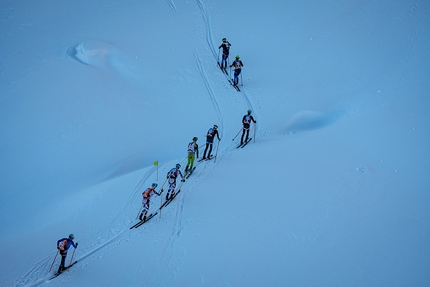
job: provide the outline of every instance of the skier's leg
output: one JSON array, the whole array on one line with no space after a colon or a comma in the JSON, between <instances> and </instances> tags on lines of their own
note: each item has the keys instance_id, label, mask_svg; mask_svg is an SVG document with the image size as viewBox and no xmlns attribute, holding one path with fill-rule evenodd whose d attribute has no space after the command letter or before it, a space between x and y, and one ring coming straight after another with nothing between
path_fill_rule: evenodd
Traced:
<instances>
[{"instance_id":1,"label":"skier's leg","mask_svg":"<svg viewBox=\"0 0 430 287\"><path fill-rule=\"evenodd\" d=\"M187 159L187 166L186 164L185 172L187 172L190 167L191 162L190 155L192 154L188 154Z\"/></svg>"},{"instance_id":2,"label":"skier's leg","mask_svg":"<svg viewBox=\"0 0 430 287\"><path fill-rule=\"evenodd\" d=\"M207 141L206 145L203 156L203 159L207 158L206 157L206 151L207 153L209 143ZM210 151L208 156L209 158L210 153Z\"/></svg>"},{"instance_id":3,"label":"skier's leg","mask_svg":"<svg viewBox=\"0 0 430 287\"><path fill-rule=\"evenodd\" d=\"M246 132L245 128L243 128L243 132L241 138L241 144L243 144L244 134L245 136L245 130Z\"/></svg>"},{"instance_id":4,"label":"skier's leg","mask_svg":"<svg viewBox=\"0 0 430 287\"><path fill-rule=\"evenodd\" d=\"M192 169L194 165L195 155L194 154L190 154L190 169Z\"/></svg>"},{"instance_id":5,"label":"skier's leg","mask_svg":"<svg viewBox=\"0 0 430 287\"><path fill-rule=\"evenodd\" d=\"M171 178L169 178L169 186L166 196L166 200L169 200L170 194L173 189L174 191L175 185L174 187L175 180Z\"/></svg>"},{"instance_id":6,"label":"skier's leg","mask_svg":"<svg viewBox=\"0 0 430 287\"><path fill-rule=\"evenodd\" d=\"M210 143L209 145L209 149L208 158L212 157L211 156L212 149L213 143Z\"/></svg>"},{"instance_id":7,"label":"skier's leg","mask_svg":"<svg viewBox=\"0 0 430 287\"><path fill-rule=\"evenodd\" d=\"M58 272L62 272L65 268L65 263L66 255L68 254L64 254L64 253L60 251L61 258L61 262L59 267Z\"/></svg>"},{"instance_id":8,"label":"skier's leg","mask_svg":"<svg viewBox=\"0 0 430 287\"><path fill-rule=\"evenodd\" d=\"M172 199L175 193L176 185L176 179L174 179L174 183L172 185L173 188L171 193L171 197Z\"/></svg>"}]
</instances>

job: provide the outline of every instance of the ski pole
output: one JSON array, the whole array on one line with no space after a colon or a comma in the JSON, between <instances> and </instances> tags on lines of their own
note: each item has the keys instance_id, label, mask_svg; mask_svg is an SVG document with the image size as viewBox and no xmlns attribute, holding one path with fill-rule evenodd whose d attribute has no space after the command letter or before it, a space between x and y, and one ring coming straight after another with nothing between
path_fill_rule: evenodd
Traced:
<instances>
[{"instance_id":1,"label":"ski pole","mask_svg":"<svg viewBox=\"0 0 430 287\"><path fill-rule=\"evenodd\" d=\"M243 73L240 74L241 78L241 86L243 86L243 80L242 75Z\"/></svg>"},{"instance_id":2,"label":"ski pole","mask_svg":"<svg viewBox=\"0 0 430 287\"><path fill-rule=\"evenodd\" d=\"M256 131L256 122L254 122L254 136L253 137L255 143Z\"/></svg>"},{"instance_id":3,"label":"ski pole","mask_svg":"<svg viewBox=\"0 0 430 287\"><path fill-rule=\"evenodd\" d=\"M219 60L220 50L220 49L219 47L217 60L219 67L220 65L220 69L221 67Z\"/></svg>"},{"instance_id":4,"label":"ski pole","mask_svg":"<svg viewBox=\"0 0 430 287\"><path fill-rule=\"evenodd\" d=\"M242 129L243 128L241 128L234 138L231 140L234 141L237 136L238 136Z\"/></svg>"},{"instance_id":5,"label":"ski pole","mask_svg":"<svg viewBox=\"0 0 430 287\"><path fill-rule=\"evenodd\" d=\"M159 220L161 220L161 213L162 199L161 195L163 191L163 189L161 189L160 194L160 206L159 210L160 210Z\"/></svg>"},{"instance_id":6,"label":"ski pole","mask_svg":"<svg viewBox=\"0 0 430 287\"><path fill-rule=\"evenodd\" d=\"M71 259L69 265L69 267L72 263L76 249L75 247L74 250L75 251L73 251Z\"/></svg>"},{"instance_id":7,"label":"ski pole","mask_svg":"<svg viewBox=\"0 0 430 287\"><path fill-rule=\"evenodd\" d=\"M220 144L220 140L218 140L218 142L216 150L214 162L216 162L217 155L218 153L218 149Z\"/></svg>"},{"instance_id":8,"label":"ski pole","mask_svg":"<svg viewBox=\"0 0 430 287\"><path fill-rule=\"evenodd\" d=\"M55 262L57 256L59 252L60 251L56 252L56 254L50 268L48 272L50 272Z\"/></svg>"}]
</instances>

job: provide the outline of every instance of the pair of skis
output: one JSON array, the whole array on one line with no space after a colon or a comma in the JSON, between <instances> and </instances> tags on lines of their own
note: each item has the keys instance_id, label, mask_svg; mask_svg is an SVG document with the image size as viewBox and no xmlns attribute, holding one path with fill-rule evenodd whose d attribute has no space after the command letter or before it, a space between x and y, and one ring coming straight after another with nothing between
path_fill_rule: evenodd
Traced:
<instances>
[{"instance_id":1,"label":"pair of skis","mask_svg":"<svg viewBox=\"0 0 430 287\"><path fill-rule=\"evenodd\" d=\"M131 227L130 228L130 229L137 228L142 225L148 221L156 215L158 214L158 211L154 212L156 213L152 213L145 218L145 219L140 221Z\"/></svg>"},{"instance_id":2,"label":"pair of skis","mask_svg":"<svg viewBox=\"0 0 430 287\"><path fill-rule=\"evenodd\" d=\"M252 139L253 138L249 138L248 140L238 145L237 148L244 148Z\"/></svg>"},{"instance_id":3,"label":"pair of skis","mask_svg":"<svg viewBox=\"0 0 430 287\"><path fill-rule=\"evenodd\" d=\"M64 269L62 271L58 271L48 280L51 280L57 277L63 273L65 271L66 271L78 262L77 260L76 260Z\"/></svg>"},{"instance_id":4,"label":"pair of skis","mask_svg":"<svg viewBox=\"0 0 430 287\"><path fill-rule=\"evenodd\" d=\"M176 193L172 195L169 199L164 202L159 209L160 210L170 204L180 192L181 190L179 189Z\"/></svg>"},{"instance_id":5,"label":"pair of skis","mask_svg":"<svg viewBox=\"0 0 430 287\"><path fill-rule=\"evenodd\" d=\"M196 167L194 167L184 173L184 179L188 179L194 171Z\"/></svg>"},{"instance_id":6,"label":"pair of skis","mask_svg":"<svg viewBox=\"0 0 430 287\"><path fill-rule=\"evenodd\" d=\"M198 161L198 162L207 161L214 159L216 156L211 156L207 158L203 158L199 160Z\"/></svg>"}]
</instances>

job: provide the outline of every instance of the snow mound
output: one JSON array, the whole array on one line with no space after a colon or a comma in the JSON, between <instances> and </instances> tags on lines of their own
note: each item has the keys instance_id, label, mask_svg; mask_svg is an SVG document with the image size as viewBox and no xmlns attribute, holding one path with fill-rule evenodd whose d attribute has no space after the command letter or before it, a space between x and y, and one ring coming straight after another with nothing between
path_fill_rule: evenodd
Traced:
<instances>
[{"instance_id":1,"label":"snow mound","mask_svg":"<svg viewBox=\"0 0 430 287\"><path fill-rule=\"evenodd\" d=\"M297 113L290 118L285 125L285 131L290 134L302 131L306 131L311 130L320 129L332 124L340 118L345 113L342 111L331 111L323 113L321 112L317 112L309 110L304 110Z\"/></svg>"},{"instance_id":2,"label":"snow mound","mask_svg":"<svg viewBox=\"0 0 430 287\"><path fill-rule=\"evenodd\" d=\"M130 59L120 51L117 47L105 42L97 40L88 40L72 47L67 52L68 55L79 62L83 64L107 71L112 70L124 77L133 80L138 80L143 79L143 72L140 70L143 65L137 63L137 57L134 59Z\"/></svg>"}]
</instances>

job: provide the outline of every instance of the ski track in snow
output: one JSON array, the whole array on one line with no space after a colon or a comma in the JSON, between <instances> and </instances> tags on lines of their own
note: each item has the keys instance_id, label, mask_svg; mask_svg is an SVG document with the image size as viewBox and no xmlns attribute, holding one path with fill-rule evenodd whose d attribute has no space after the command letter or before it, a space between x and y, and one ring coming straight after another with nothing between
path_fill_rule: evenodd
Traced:
<instances>
[{"instance_id":1,"label":"ski track in snow","mask_svg":"<svg viewBox=\"0 0 430 287\"><path fill-rule=\"evenodd\" d=\"M78 242L82 243L93 238L95 242L84 249L78 249L86 254L73 258L78 261L78 265L82 265L82 261L91 256L95 257L91 260L97 260L101 255L97 253L104 248L114 244L119 245L123 237L129 234L135 230L129 230L130 225L135 223L135 219L125 220L120 221L121 227L118 229L113 229L114 223L120 220L122 215L129 209L131 214L135 211L132 205L136 200L141 199L138 195L146 186L149 179L156 171L151 169L141 177L133 191L130 195L126 204L110 222L94 233L85 237ZM172 223L170 233L162 249L163 253L160 256L160 265L161 270L165 270L164 266L171 263L176 240L178 239L183 228L182 223L182 214L185 202L186 190L182 189L176 200L167 207L174 207L174 202L178 203L173 216L174 220ZM12 285L17 286L25 286L27 287L40 285L50 279L58 266L59 257L57 256L56 260L50 273L46 273L49 269L52 263L52 258L56 257L54 252L38 262L19 280ZM151 206L151 212L155 212L159 206L154 203ZM137 235L141 234L145 227L141 226L138 230L140 231ZM167 164L162 166L161 170L170 168ZM196 167L200 165L202 163L197 163ZM160 190L164 185L168 181L165 181ZM99 234L101 235L97 238L94 238ZM112 250L105 250L106 253Z\"/></svg>"},{"instance_id":2,"label":"ski track in snow","mask_svg":"<svg viewBox=\"0 0 430 287\"><path fill-rule=\"evenodd\" d=\"M206 40L209 47L215 60L219 63L219 54L216 52L217 48L213 43L212 30L212 26L210 22L210 14L207 9L204 1L200 0L196 0L196 2L199 7L201 14L203 20L205 25L206 31ZM248 94L244 88L242 83L241 94L248 108L255 111L252 102L248 96ZM206 84L208 81L205 74L203 72L202 76ZM216 103L216 99L213 95L213 93L210 93L212 99L218 107ZM219 117L222 119L221 111L219 111ZM226 77L230 78L231 73ZM259 113L254 113L257 114Z\"/></svg>"}]
</instances>

